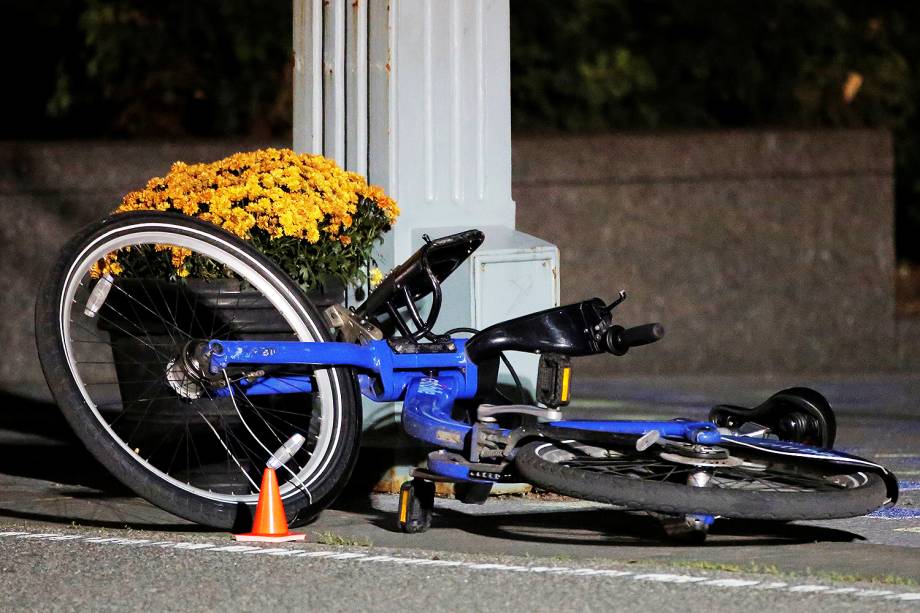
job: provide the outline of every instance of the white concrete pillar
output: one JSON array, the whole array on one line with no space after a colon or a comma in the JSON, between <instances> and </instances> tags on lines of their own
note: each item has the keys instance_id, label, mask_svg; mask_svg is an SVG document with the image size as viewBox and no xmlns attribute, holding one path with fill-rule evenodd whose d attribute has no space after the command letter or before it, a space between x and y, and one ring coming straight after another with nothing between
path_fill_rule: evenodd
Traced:
<instances>
[{"instance_id":1,"label":"white concrete pillar","mask_svg":"<svg viewBox=\"0 0 920 613\"><path fill-rule=\"evenodd\" d=\"M511 196L509 0L294 0L295 89L294 112L294 148L299 151L320 152L384 188L399 204L403 213L375 257L382 271L389 270L420 246L423 232L433 237L472 227L481 228L488 237L470 264L454 273L446 285L440 327L482 326L558 303L558 252L553 245L514 231L516 208ZM534 371L534 360L520 362L527 371Z\"/></svg>"},{"instance_id":2,"label":"white concrete pillar","mask_svg":"<svg viewBox=\"0 0 920 613\"><path fill-rule=\"evenodd\" d=\"M383 266L391 266L413 252L412 233L414 228L476 224L514 228L514 203L511 198L509 8L506 0L294 0L294 41L295 63L294 148L299 151L320 152L381 186L402 205L403 214L380 254Z\"/></svg>"},{"instance_id":3,"label":"white concrete pillar","mask_svg":"<svg viewBox=\"0 0 920 613\"><path fill-rule=\"evenodd\" d=\"M370 24L370 179L380 184L403 205L404 216L391 235L381 255L401 260L414 250L412 231L418 228L478 225L514 228L514 203L511 197L509 11L508 0L395 0L370 2Z\"/></svg>"}]
</instances>

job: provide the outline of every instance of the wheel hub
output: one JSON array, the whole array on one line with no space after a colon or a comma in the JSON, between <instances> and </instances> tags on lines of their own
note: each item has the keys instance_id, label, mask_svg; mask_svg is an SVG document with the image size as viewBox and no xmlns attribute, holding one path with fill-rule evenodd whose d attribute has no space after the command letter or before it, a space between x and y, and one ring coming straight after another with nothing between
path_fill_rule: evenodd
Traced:
<instances>
[{"instance_id":1,"label":"wheel hub","mask_svg":"<svg viewBox=\"0 0 920 613\"><path fill-rule=\"evenodd\" d=\"M737 466L743 463L742 459L732 457L726 448L668 441L666 448L658 455L661 459L679 464L708 467L730 467Z\"/></svg>"},{"instance_id":2,"label":"wheel hub","mask_svg":"<svg viewBox=\"0 0 920 613\"><path fill-rule=\"evenodd\" d=\"M178 355L167 364L166 377L167 383L181 398L191 401L202 397L205 391L205 377L201 364L206 362L202 347L207 345L198 341L190 341L183 346Z\"/></svg>"}]
</instances>

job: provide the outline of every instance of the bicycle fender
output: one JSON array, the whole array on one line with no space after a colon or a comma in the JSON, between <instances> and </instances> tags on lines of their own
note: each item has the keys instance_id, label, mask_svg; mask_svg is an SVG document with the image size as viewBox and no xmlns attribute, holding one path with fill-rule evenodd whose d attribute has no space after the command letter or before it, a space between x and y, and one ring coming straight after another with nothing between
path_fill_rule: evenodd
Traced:
<instances>
[{"instance_id":1,"label":"bicycle fender","mask_svg":"<svg viewBox=\"0 0 920 613\"><path fill-rule=\"evenodd\" d=\"M878 474L885 482L888 498L885 507L894 505L898 501L899 491L897 478L891 471L879 464L840 451L813 447L788 441L737 436L723 435L720 445L730 448L734 445L757 450L767 455L793 457L856 467Z\"/></svg>"}]
</instances>

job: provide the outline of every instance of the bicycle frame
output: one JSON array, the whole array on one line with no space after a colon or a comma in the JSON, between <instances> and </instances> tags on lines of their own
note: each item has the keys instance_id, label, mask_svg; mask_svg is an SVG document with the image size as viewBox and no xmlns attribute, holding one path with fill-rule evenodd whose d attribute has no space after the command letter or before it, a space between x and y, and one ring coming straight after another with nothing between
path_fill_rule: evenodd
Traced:
<instances>
[{"instance_id":1,"label":"bicycle frame","mask_svg":"<svg viewBox=\"0 0 920 613\"><path fill-rule=\"evenodd\" d=\"M473 398L477 391L478 368L467 357L464 350L466 339L453 337L454 351L441 353L396 353L386 341L372 341L364 345L334 342L262 341L211 340L209 344L211 373L216 375L230 365L299 365L352 367L359 370L358 379L363 394L376 402L403 400L402 422L404 430L412 437L442 448L460 451L469 450L474 426L455 419L450 415L456 400ZM641 435L656 429L663 437L682 439L693 443L714 444L722 440L719 431L711 422L677 421L589 420L569 421L563 420L544 424L550 428L562 428L616 434ZM279 377L263 375L248 378L243 388L247 395L270 393L303 393L312 391L309 376ZM508 436L512 431L492 426L492 434ZM217 390L218 395L230 395L230 386Z\"/></svg>"}]
</instances>

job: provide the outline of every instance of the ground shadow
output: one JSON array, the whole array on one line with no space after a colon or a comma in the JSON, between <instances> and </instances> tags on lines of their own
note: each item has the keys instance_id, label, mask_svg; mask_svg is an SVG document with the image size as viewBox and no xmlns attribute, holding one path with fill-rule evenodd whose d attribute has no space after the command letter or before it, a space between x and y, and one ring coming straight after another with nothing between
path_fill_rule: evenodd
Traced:
<instances>
[{"instance_id":1,"label":"ground shadow","mask_svg":"<svg viewBox=\"0 0 920 613\"><path fill-rule=\"evenodd\" d=\"M0 507L0 516L8 518L64 525L97 528L141 530L155 532L180 532L185 533L226 532L190 522L182 523L165 523L131 520L100 519L77 516L64 516L60 514L28 512Z\"/></svg>"},{"instance_id":2,"label":"ground shadow","mask_svg":"<svg viewBox=\"0 0 920 613\"><path fill-rule=\"evenodd\" d=\"M668 538L658 519L646 513L603 508L479 514L465 513L459 510L439 508L434 513L431 529L454 529L479 536L516 541L566 545L665 546L679 547L699 544ZM820 542L848 542L866 540L862 536L842 530L815 526L776 522L719 519L713 526L704 546L761 546L798 544ZM377 511L371 521L377 527L391 531L397 531L393 514Z\"/></svg>"},{"instance_id":3,"label":"ground shadow","mask_svg":"<svg viewBox=\"0 0 920 613\"><path fill-rule=\"evenodd\" d=\"M418 466L433 448L425 447L409 438L398 424L389 423L385 425L373 424L369 427L378 443L361 447L351 476L332 508L345 511L374 513L371 497L383 484L391 490L395 485L396 476L392 473L393 466ZM391 423L391 418L387 417L386 421Z\"/></svg>"},{"instance_id":4,"label":"ground shadow","mask_svg":"<svg viewBox=\"0 0 920 613\"><path fill-rule=\"evenodd\" d=\"M87 517L66 510L68 502L91 502L107 507L136 499L133 493L113 477L81 445L54 404L7 393L0 393L0 429L4 434L4 453L0 455L0 474L47 481L58 485L49 496L60 498L62 513L11 508L7 505L0 506L0 516L68 525L75 521L81 525L105 528L125 528L162 531L205 531L204 527L196 524L169 522L152 522L144 518L118 520ZM652 543L679 546L677 542L665 540L659 521L649 515L608 509L591 509L479 514L441 508L435 512L432 529L450 528L482 536L512 540L564 544L606 544L646 546ZM370 494L395 463L411 465L423 459L428 450L408 445L400 449L366 447L361 449L352 477L333 508L364 515L371 524L386 530L395 531L393 515L373 508ZM819 541L846 542L863 539L859 535L835 529L784 523L719 520L713 527L708 545L743 546L793 544ZM130 515L130 509L120 505L119 510Z\"/></svg>"},{"instance_id":5,"label":"ground shadow","mask_svg":"<svg viewBox=\"0 0 920 613\"><path fill-rule=\"evenodd\" d=\"M107 528L126 528L162 531L207 531L205 526L190 523L140 502L136 495L108 472L86 449L75 435L55 404L25 396L0 391L0 435L4 452L0 456L0 475L43 482L28 486L35 489L17 505L11 497L0 496L0 516L16 519ZM351 479L336 504L336 508L363 513L373 512L369 495L392 466L397 454L400 462L416 462L425 456L426 450L410 449L405 453L387 449L367 448L361 450ZM150 521L150 517L162 515L164 521ZM41 498L41 504L33 504L28 501Z\"/></svg>"},{"instance_id":6,"label":"ground shadow","mask_svg":"<svg viewBox=\"0 0 920 613\"><path fill-rule=\"evenodd\" d=\"M646 513L621 511L613 508L500 513L476 513L473 506L470 513L437 505L432 522L432 531L441 528L459 530L482 536L512 540L564 544L606 544L646 546L650 544L681 546L687 544L667 538L658 519ZM394 514L374 508L371 496L376 485L386 478L390 468L395 465L416 465L426 457L429 450L415 446L406 436L406 446L399 448L362 448L352 478L332 508L365 516L370 524L391 532L397 532ZM851 542L865 539L860 535L836 529L779 522L719 519L712 528L707 544L722 546L746 546L796 544L816 542ZM394 424L388 434L397 441L402 431Z\"/></svg>"},{"instance_id":7,"label":"ground shadow","mask_svg":"<svg viewBox=\"0 0 920 613\"><path fill-rule=\"evenodd\" d=\"M207 529L139 503L134 493L111 475L85 448L73 433L57 406L52 403L8 393L0 393L0 431L4 453L0 455L0 475L35 481L34 489L21 499L12 494L3 497L0 506L0 517L65 525L76 524L89 527L163 531L200 532ZM150 521L156 515L162 515L163 521Z\"/></svg>"},{"instance_id":8,"label":"ground shadow","mask_svg":"<svg viewBox=\"0 0 920 613\"><path fill-rule=\"evenodd\" d=\"M75 436L56 405L25 397L0 392L0 429L4 434L4 453L0 455L0 474L54 482L60 484L81 486L97 490L101 496L131 496L131 491L109 474L107 470L95 460Z\"/></svg>"}]
</instances>

